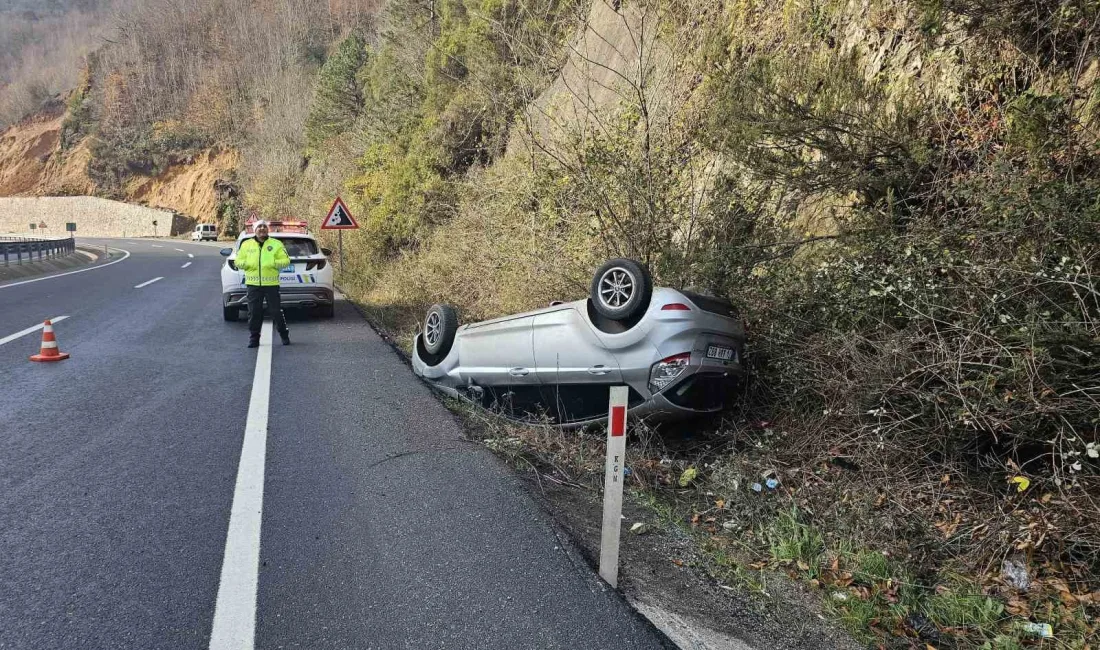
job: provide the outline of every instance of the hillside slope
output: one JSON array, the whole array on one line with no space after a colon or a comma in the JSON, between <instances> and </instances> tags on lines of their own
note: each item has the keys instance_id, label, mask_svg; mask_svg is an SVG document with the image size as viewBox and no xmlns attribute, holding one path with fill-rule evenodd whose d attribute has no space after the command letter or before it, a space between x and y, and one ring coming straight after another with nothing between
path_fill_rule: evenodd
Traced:
<instances>
[{"instance_id":1,"label":"hillside slope","mask_svg":"<svg viewBox=\"0 0 1100 650\"><path fill-rule=\"evenodd\" d=\"M316 219L340 191L365 227L351 238L343 284L393 336L407 344L428 304L454 302L466 323L581 296L598 261L621 254L646 261L661 284L700 288L737 302L752 331L752 379L735 414L693 434L705 439L685 454L648 438L632 449L637 489L673 502L714 557L718 575L740 549L752 548L757 562L784 567L837 597L829 605L866 640L906 648L904 637L974 648L1017 648L1032 644L1024 622L1051 622L1066 647L1089 647L1096 634L1100 498L1100 295L1096 280L1100 262L1100 71L1095 40L1100 4L1085 0L1061 3L889 0L738 0L719 5L686 1L622 2L562 3L548 16L543 5L450 2L429 35L410 30L408 14L429 16L414 3L391 2L379 39L345 77L333 67L331 82L354 80L362 94L284 194L248 185L249 201L272 212L285 203ZM521 451L597 486L599 469L577 457L588 442L508 430L488 433L494 442L514 435ZM1027 567L1031 589L1020 593L1000 571L1004 560ZM747 489L765 475L781 478L783 497L770 501ZM688 468L696 470L694 500L673 489Z\"/></svg>"},{"instance_id":2,"label":"hillside slope","mask_svg":"<svg viewBox=\"0 0 1100 650\"><path fill-rule=\"evenodd\" d=\"M95 190L94 184L87 175L86 170L89 155L87 143L62 156L60 149L60 138L64 114L64 105L56 105L5 129L0 135L0 196L62 195L73 194L93 194Z\"/></svg>"},{"instance_id":3,"label":"hillside slope","mask_svg":"<svg viewBox=\"0 0 1100 650\"><path fill-rule=\"evenodd\" d=\"M66 113L60 105L32 116L0 132L0 197L96 195L101 192L87 171L92 157L90 139L82 140L69 151L63 151L59 145ZM200 222L215 222L218 216L218 184L232 177L238 164L238 156L232 151L209 149L170 164L156 176L132 176L119 193L111 193L117 199L151 207L169 209Z\"/></svg>"}]
</instances>

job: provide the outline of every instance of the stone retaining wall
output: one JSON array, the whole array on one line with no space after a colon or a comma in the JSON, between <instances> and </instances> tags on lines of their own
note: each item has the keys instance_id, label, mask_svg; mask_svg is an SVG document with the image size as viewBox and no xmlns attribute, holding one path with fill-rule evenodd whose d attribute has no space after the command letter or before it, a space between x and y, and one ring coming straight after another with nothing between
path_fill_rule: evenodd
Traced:
<instances>
[{"instance_id":1,"label":"stone retaining wall","mask_svg":"<svg viewBox=\"0 0 1100 650\"><path fill-rule=\"evenodd\" d=\"M66 222L77 223L76 237L137 237L177 235L192 229L193 220L170 211L150 208L94 197L80 196L76 197L38 197L32 198L0 197L0 235L11 233L47 237L66 237ZM33 231L29 227L32 222L36 227Z\"/></svg>"}]
</instances>

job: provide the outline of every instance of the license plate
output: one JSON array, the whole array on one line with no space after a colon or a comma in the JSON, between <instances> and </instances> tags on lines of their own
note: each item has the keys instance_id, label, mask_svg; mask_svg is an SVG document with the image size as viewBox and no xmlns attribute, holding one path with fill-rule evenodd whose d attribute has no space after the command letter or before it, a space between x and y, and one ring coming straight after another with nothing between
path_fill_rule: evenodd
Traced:
<instances>
[{"instance_id":1,"label":"license plate","mask_svg":"<svg viewBox=\"0 0 1100 650\"><path fill-rule=\"evenodd\" d=\"M712 346L708 346L706 357L708 358L726 361L731 360L733 355L733 349L725 347L710 345Z\"/></svg>"}]
</instances>

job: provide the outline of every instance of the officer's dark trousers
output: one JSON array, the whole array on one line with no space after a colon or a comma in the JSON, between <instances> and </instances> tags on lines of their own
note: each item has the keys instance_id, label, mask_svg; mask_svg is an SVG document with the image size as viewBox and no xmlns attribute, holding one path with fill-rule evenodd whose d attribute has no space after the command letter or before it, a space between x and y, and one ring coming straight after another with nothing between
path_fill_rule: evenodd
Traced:
<instances>
[{"instance_id":1,"label":"officer's dark trousers","mask_svg":"<svg viewBox=\"0 0 1100 650\"><path fill-rule=\"evenodd\" d=\"M259 339L263 319L265 299L272 313L273 322L277 331L281 334L288 332L281 308L279 286L254 286L248 285L246 297L248 305L249 315L248 323L251 338Z\"/></svg>"}]
</instances>

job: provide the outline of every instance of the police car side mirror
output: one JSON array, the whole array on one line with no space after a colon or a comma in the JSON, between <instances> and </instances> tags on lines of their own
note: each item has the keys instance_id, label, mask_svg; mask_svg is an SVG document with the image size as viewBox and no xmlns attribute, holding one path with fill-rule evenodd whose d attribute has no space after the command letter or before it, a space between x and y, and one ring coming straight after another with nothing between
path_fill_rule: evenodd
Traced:
<instances>
[{"instance_id":1,"label":"police car side mirror","mask_svg":"<svg viewBox=\"0 0 1100 650\"><path fill-rule=\"evenodd\" d=\"M326 256L330 256L332 255L332 251L331 249L322 247L321 252Z\"/></svg>"},{"instance_id":2,"label":"police car side mirror","mask_svg":"<svg viewBox=\"0 0 1100 650\"><path fill-rule=\"evenodd\" d=\"M223 256L228 256L232 254L232 248L222 248L219 253Z\"/></svg>"}]
</instances>

